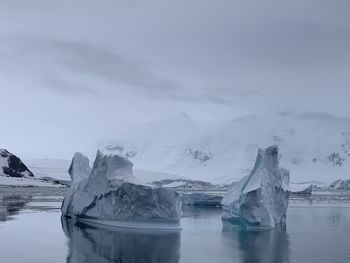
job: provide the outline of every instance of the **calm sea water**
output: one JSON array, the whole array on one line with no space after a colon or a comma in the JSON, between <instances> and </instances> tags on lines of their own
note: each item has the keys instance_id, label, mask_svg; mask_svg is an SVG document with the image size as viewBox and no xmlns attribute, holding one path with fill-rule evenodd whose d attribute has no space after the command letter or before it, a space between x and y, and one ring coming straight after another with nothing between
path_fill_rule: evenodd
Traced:
<instances>
[{"instance_id":1,"label":"calm sea water","mask_svg":"<svg viewBox=\"0 0 350 263\"><path fill-rule=\"evenodd\" d=\"M182 232L165 233L135 232L123 230L112 230L92 227L61 219L59 208L61 198L53 196L44 196L34 199L15 196L2 197L0 208L0 261L4 263L36 263L40 262L99 263L116 262L120 263L143 262L175 263L182 262L214 263L237 262L253 263L258 262L275 263L291 262L304 263L317 263L328 262L350 263L350 202L328 201L316 202L301 200L293 200L290 205L286 227L268 231L247 231L231 225L223 225L221 221L221 209L185 208L181 223L183 228Z\"/></svg>"}]
</instances>

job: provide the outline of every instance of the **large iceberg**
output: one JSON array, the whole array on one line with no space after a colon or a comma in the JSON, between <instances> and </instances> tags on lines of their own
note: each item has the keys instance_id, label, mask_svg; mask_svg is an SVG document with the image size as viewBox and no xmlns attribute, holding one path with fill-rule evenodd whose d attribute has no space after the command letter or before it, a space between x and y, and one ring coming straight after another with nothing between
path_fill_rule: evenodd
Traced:
<instances>
[{"instance_id":1,"label":"large iceberg","mask_svg":"<svg viewBox=\"0 0 350 263\"><path fill-rule=\"evenodd\" d=\"M92 220L104 224L130 227L135 226L139 227L141 223L178 223L181 215L181 201L178 193L170 189L164 188L147 186L134 176L132 171L133 165L128 159L117 155L105 155L98 152L92 168L90 170L88 158L79 153L75 153L69 170L72 180L71 188L66 195L62 205L62 212L64 216L77 218L83 220Z\"/></svg>"},{"instance_id":2,"label":"large iceberg","mask_svg":"<svg viewBox=\"0 0 350 263\"><path fill-rule=\"evenodd\" d=\"M289 171L279 167L278 146L272 146L264 150L259 149L255 165L249 176L242 178L239 182L235 183L224 197L221 203L223 207L223 220L244 222L243 223L249 226L266 227L275 227L277 224L284 223L286 219L286 213L288 206L288 197Z\"/></svg>"}]
</instances>

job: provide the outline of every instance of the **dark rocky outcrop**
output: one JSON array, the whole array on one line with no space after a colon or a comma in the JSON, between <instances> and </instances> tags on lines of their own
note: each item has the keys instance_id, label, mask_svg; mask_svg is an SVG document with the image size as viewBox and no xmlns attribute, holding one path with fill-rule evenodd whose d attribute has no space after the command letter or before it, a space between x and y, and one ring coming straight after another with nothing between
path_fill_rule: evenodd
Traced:
<instances>
[{"instance_id":1,"label":"dark rocky outcrop","mask_svg":"<svg viewBox=\"0 0 350 263\"><path fill-rule=\"evenodd\" d=\"M0 174L2 174L6 176L15 177L34 177L34 175L27 167L18 157L4 149L0 149Z\"/></svg>"}]
</instances>

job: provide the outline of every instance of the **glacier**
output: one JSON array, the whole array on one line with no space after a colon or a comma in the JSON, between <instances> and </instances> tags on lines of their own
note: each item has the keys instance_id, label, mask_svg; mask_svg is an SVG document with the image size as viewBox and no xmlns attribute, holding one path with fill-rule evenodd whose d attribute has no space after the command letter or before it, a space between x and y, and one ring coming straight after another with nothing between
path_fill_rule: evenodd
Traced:
<instances>
[{"instance_id":1,"label":"glacier","mask_svg":"<svg viewBox=\"0 0 350 263\"><path fill-rule=\"evenodd\" d=\"M286 219L286 215L288 204L289 171L279 166L279 151L277 146L270 146L264 150L259 149L257 156L255 165L249 176L243 178L232 186L230 190L226 194L221 202L223 209L223 214L222 219L225 221L238 221L243 222L247 226L266 227L274 228L278 224L284 223Z\"/></svg>"},{"instance_id":2,"label":"glacier","mask_svg":"<svg viewBox=\"0 0 350 263\"><path fill-rule=\"evenodd\" d=\"M66 195L62 204L62 214L67 217L72 217L84 220L94 220L99 223L109 225L138 227L140 223L155 223L155 226L159 223L171 224L179 222L181 214L181 204L180 197L178 193L170 189L145 185L137 178L133 174L133 163L124 157L114 154L105 155L98 151L92 169L90 169L88 158L78 152L74 156L69 170L72 179L72 183L70 188Z\"/></svg>"}]
</instances>

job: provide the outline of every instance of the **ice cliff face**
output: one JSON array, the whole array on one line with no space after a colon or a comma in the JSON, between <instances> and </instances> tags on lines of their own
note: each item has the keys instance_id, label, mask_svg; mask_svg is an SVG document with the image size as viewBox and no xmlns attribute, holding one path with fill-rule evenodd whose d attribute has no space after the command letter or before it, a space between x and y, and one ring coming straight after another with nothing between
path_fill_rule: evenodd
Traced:
<instances>
[{"instance_id":1,"label":"ice cliff face","mask_svg":"<svg viewBox=\"0 0 350 263\"><path fill-rule=\"evenodd\" d=\"M117 155L105 155L98 152L91 172L89 167L87 158L80 154L76 154L73 158L70 171L73 183L62 204L62 211L63 215L71 217L128 222L178 222L181 214L180 208L181 204L178 193L170 189L162 188L156 188L144 185L134 176L132 172L133 164L125 158Z\"/></svg>"},{"instance_id":2,"label":"ice cliff face","mask_svg":"<svg viewBox=\"0 0 350 263\"><path fill-rule=\"evenodd\" d=\"M263 227L275 227L275 225L286 222L286 213L288 206L288 197L289 171L279 167L278 150L277 146L272 146L264 150L259 149L255 165L249 176L242 179L233 185L229 191L224 197L221 203L223 207L223 220L232 220L239 219L248 225Z\"/></svg>"},{"instance_id":3,"label":"ice cliff face","mask_svg":"<svg viewBox=\"0 0 350 263\"><path fill-rule=\"evenodd\" d=\"M18 157L4 149L0 149L0 175L3 175L11 177L34 177L34 175L27 167Z\"/></svg>"},{"instance_id":4,"label":"ice cliff face","mask_svg":"<svg viewBox=\"0 0 350 263\"><path fill-rule=\"evenodd\" d=\"M75 153L75 154L72 161L68 171L71 178L72 186L75 190L81 182L87 179L91 173L91 169L89 165L89 160L87 157L80 153Z\"/></svg>"}]
</instances>

